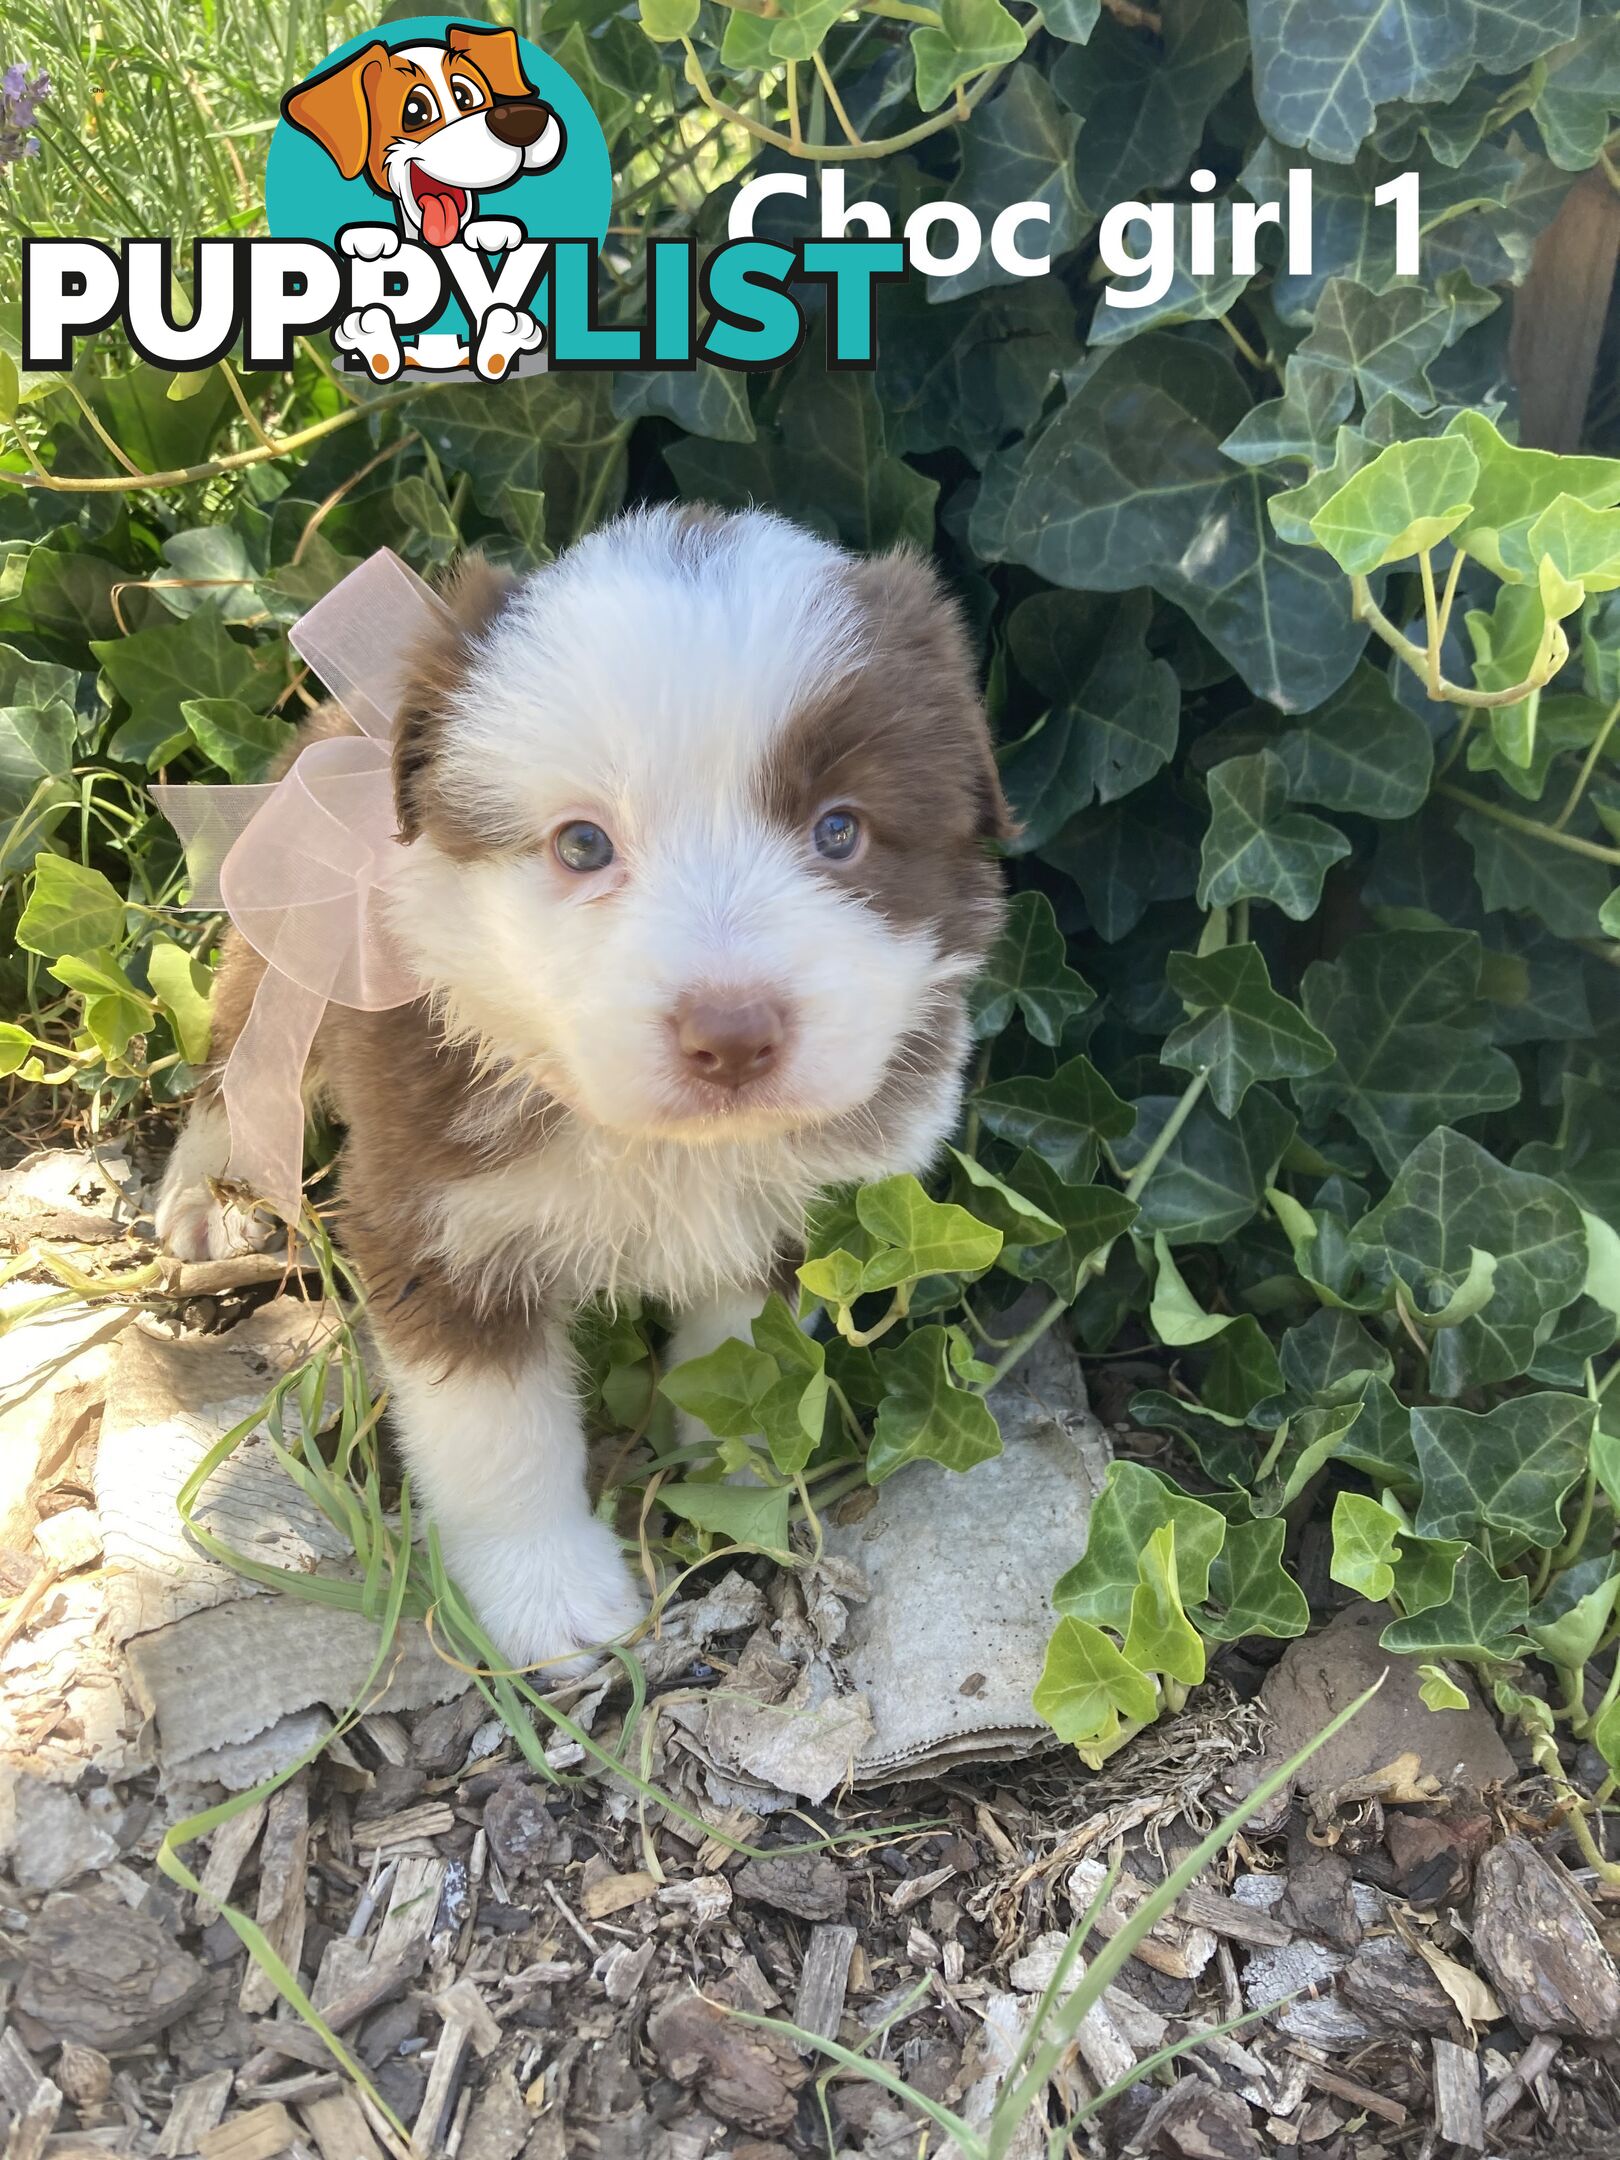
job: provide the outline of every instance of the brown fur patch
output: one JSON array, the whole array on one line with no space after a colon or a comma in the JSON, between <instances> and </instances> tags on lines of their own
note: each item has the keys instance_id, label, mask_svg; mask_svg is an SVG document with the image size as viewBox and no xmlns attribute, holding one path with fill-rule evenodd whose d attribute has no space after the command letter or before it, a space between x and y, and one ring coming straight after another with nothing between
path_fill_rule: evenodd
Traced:
<instances>
[{"instance_id":1,"label":"brown fur patch","mask_svg":"<svg viewBox=\"0 0 1620 2160\"><path fill-rule=\"evenodd\" d=\"M478 1085L471 1050L444 1048L426 999L378 1013L328 1005L305 1078L308 1098L331 1110L348 1131L341 1168L340 1239L368 1286L368 1317L387 1347L417 1363L447 1370L468 1353L490 1363L516 1363L531 1345L538 1316L528 1311L479 1308L432 1263L417 1263L425 1244L421 1207L445 1183L486 1169L538 1143L544 1107L513 1118L498 1141L477 1147L452 1137L452 1126ZM432 635L418 657L415 679L395 731L395 789L407 839L421 826L413 811L416 793L433 794L427 778L439 746L445 697L461 682L475 641L509 597L516 580L478 555L467 556L442 590L455 622ZM220 1072L245 1023L266 964L233 926L224 935L215 982L210 1067L199 1094L217 1094ZM336 703L315 708L271 773L278 779L310 742L359 732ZM433 834L441 846L452 841L436 816Z\"/></svg>"},{"instance_id":2,"label":"brown fur patch","mask_svg":"<svg viewBox=\"0 0 1620 2160\"><path fill-rule=\"evenodd\" d=\"M409 843L431 825L434 840L449 853L465 856L488 844L447 810L433 784L433 769L444 742L449 704L465 683L478 642L517 590L517 578L473 551L462 558L441 592L452 617L424 637L412 655L412 680L396 722L393 752L396 803L402 837Z\"/></svg>"},{"instance_id":3,"label":"brown fur patch","mask_svg":"<svg viewBox=\"0 0 1620 2160\"><path fill-rule=\"evenodd\" d=\"M943 951L976 953L986 950L1000 921L1002 880L984 845L1011 832L969 647L957 609L930 564L904 552L851 565L847 574L863 619L867 655L858 674L796 715L773 754L765 783L768 813L790 831L804 833L822 809L847 804L860 812L867 839L861 857L845 868L828 863L826 875L865 897L896 925L937 924Z\"/></svg>"}]
</instances>

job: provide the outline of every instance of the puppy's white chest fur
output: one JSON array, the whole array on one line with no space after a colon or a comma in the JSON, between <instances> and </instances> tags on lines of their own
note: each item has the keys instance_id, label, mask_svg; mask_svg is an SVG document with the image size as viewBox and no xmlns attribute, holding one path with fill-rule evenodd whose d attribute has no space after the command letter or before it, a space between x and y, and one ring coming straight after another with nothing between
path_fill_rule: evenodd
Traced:
<instances>
[{"instance_id":1,"label":"puppy's white chest fur","mask_svg":"<svg viewBox=\"0 0 1620 2160\"><path fill-rule=\"evenodd\" d=\"M706 1143L628 1137L569 1118L524 1158L443 1186L427 1213L434 1257L483 1301L640 1292L677 1306L757 1287L802 1233L807 1208L825 1186L927 1165L956 1117L960 1089L953 1070L914 1093L882 1128L874 1120L840 1120L801 1132Z\"/></svg>"}]
</instances>

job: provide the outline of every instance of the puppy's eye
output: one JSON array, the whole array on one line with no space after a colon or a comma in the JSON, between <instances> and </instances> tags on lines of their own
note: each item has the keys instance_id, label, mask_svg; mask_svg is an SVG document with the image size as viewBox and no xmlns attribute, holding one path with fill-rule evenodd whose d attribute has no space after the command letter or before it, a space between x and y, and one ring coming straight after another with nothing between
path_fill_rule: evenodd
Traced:
<instances>
[{"instance_id":1,"label":"puppy's eye","mask_svg":"<svg viewBox=\"0 0 1620 2160\"><path fill-rule=\"evenodd\" d=\"M558 860L571 871L585 873L600 871L613 863L615 851L609 836L598 826L588 821L573 821L559 829L553 843Z\"/></svg>"},{"instance_id":2,"label":"puppy's eye","mask_svg":"<svg viewBox=\"0 0 1620 2160\"><path fill-rule=\"evenodd\" d=\"M438 118L437 104L426 93L418 89L412 91L405 101L402 113L403 126L412 129L423 128Z\"/></svg>"},{"instance_id":3,"label":"puppy's eye","mask_svg":"<svg viewBox=\"0 0 1620 2160\"><path fill-rule=\"evenodd\" d=\"M482 105L483 100L475 86L464 78L457 76L452 79L452 94L458 110L464 113L474 110Z\"/></svg>"},{"instance_id":4,"label":"puppy's eye","mask_svg":"<svg viewBox=\"0 0 1620 2160\"><path fill-rule=\"evenodd\" d=\"M855 814L848 809L838 808L823 813L814 824L812 835L813 843L818 853L831 861L847 861L855 854L861 840L861 826Z\"/></svg>"}]
</instances>

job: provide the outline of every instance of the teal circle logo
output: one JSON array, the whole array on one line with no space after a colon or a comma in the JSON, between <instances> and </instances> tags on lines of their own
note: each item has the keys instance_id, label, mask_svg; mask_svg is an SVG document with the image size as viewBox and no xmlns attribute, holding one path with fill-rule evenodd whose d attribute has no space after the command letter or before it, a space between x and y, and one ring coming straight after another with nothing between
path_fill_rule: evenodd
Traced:
<instances>
[{"instance_id":1,"label":"teal circle logo","mask_svg":"<svg viewBox=\"0 0 1620 2160\"><path fill-rule=\"evenodd\" d=\"M273 236L313 240L337 254L347 270L346 304L331 334L347 366L385 382L407 370L498 379L544 365L542 327L529 305L544 274L548 242L568 240L602 243L610 219L613 171L603 132L584 94L557 62L509 28L420 15L346 42L285 95L267 161L266 207Z\"/></svg>"}]
</instances>

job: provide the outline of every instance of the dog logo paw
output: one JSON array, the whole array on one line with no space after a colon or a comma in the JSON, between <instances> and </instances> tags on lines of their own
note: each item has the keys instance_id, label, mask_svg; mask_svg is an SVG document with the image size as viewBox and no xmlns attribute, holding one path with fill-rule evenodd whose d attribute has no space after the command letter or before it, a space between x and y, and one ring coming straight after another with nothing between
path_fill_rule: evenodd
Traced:
<instances>
[{"instance_id":1,"label":"dog logo paw","mask_svg":"<svg viewBox=\"0 0 1620 2160\"><path fill-rule=\"evenodd\" d=\"M351 259L369 261L384 260L397 254L401 244L400 233L394 225L358 224L345 227L337 236L339 250Z\"/></svg>"},{"instance_id":2,"label":"dog logo paw","mask_svg":"<svg viewBox=\"0 0 1620 2160\"><path fill-rule=\"evenodd\" d=\"M480 323L474 358L475 371L484 380L494 382L504 378L521 353L540 350L544 341L543 327L533 316L503 305L492 306Z\"/></svg>"},{"instance_id":3,"label":"dog logo paw","mask_svg":"<svg viewBox=\"0 0 1620 2160\"><path fill-rule=\"evenodd\" d=\"M373 305L347 313L333 330L333 340L339 350L358 359L375 382L387 382L399 375L403 365L403 354L392 314L382 305Z\"/></svg>"}]
</instances>

